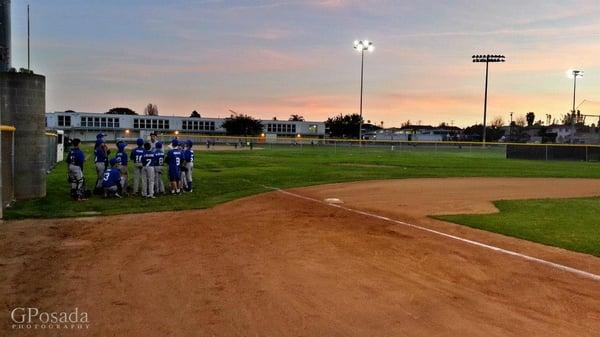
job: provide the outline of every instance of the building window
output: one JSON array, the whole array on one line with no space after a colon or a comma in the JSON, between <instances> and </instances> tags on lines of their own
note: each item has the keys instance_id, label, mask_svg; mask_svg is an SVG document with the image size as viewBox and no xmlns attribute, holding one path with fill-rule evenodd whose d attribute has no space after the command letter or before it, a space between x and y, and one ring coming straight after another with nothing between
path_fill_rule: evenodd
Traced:
<instances>
[{"instance_id":1,"label":"building window","mask_svg":"<svg viewBox=\"0 0 600 337\"><path fill-rule=\"evenodd\" d=\"M120 128L120 119L118 118L114 118L114 127L116 128Z\"/></svg>"},{"instance_id":2,"label":"building window","mask_svg":"<svg viewBox=\"0 0 600 337\"><path fill-rule=\"evenodd\" d=\"M309 125L308 130L311 133L317 133L318 129L318 126L313 124L314 125Z\"/></svg>"},{"instance_id":3,"label":"building window","mask_svg":"<svg viewBox=\"0 0 600 337\"><path fill-rule=\"evenodd\" d=\"M64 126L68 127L71 126L71 116L65 116L59 115L58 118L58 126Z\"/></svg>"},{"instance_id":4,"label":"building window","mask_svg":"<svg viewBox=\"0 0 600 337\"><path fill-rule=\"evenodd\" d=\"M83 127L87 127L87 119L86 117L82 117L81 119L80 126Z\"/></svg>"},{"instance_id":5,"label":"building window","mask_svg":"<svg viewBox=\"0 0 600 337\"><path fill-rule=\"evenodd\" d=\"M292 133L296 133L296 125L294 125L296 124L292 125Z\"/></svg>"}]
</instances>

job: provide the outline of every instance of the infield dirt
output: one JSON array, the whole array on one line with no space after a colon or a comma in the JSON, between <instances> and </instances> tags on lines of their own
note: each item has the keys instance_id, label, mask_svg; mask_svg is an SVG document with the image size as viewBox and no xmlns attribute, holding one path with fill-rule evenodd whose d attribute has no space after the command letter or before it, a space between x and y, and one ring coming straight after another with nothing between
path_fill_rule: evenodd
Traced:
<instances>
[{"instance_id":1,"label":"infield dirt","mask_svg":"<svg viewBox=\"0 0 600 337\"><path fill-rule=\"evenodd\" d=\"M202 210L57 220L31 220L4 222L0 227L0 301L2 305L0 335L179 336L600 336L600 282L539 264L382 220L277 192L271 192ZM585 196L600 195L600 180L568 179L450 178L377 181L327 185L291 190L295 193L317 199L338 198L347 206L518 252L600 275L599 258L430 219L433 214L494 212L493 200ZM89 314L89 330L61 331L12 330L9 311L16 307L36 307L46 311L67 311L76 308Z\"/></svg>"}]
</instances>

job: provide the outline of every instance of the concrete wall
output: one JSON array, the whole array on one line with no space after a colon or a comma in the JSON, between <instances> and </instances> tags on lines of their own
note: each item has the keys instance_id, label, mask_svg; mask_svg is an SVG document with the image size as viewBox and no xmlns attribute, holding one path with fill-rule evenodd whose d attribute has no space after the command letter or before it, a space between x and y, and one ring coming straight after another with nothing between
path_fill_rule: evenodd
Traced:
<instances>
[{"instance_id":1,"label":"concrete wall","mask_svg":"<svg viewBox=\"0 0 600 337\"><path fill-rule=\"evenodd\" d=\"M15 137L15 163L14 192L16 200L20 200L43 197L46 195L46 170L47 142L45 132L45 77L40 75L10 72L0 72L0 119L2 124L11 125L16 128Z\"/></svg>"}]
</instances>

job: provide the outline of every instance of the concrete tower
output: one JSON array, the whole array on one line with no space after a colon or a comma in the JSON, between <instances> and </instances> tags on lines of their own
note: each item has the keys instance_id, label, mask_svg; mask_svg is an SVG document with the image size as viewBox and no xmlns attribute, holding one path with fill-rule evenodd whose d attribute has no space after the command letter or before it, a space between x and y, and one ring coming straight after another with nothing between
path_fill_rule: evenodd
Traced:
<instances>
[{"instance_id":1,"label":"concrete tower","mask_svg":"<svg viewBox=\"0 0 600 337\"><path fill-rule=\"evenodd\" d=\"M11 0L0 0L0 71L8 71L11 67Z\"/></svg>"},{"instance_id":2,"label":"concrete tower","mask_svg":"<svg viewBox=\"0 0 600 337\"><path fill-rule=\"evenodd\" d=\"M0 0L0 123L6 125L13 126L17 129L14 134L14 197L18 200L44 197L46 193L46 164L47 142L45 131L45 77L28 71L22 72L15 72L12 68L10 58L11 52L10 43L11 39L10 34L11 30L10 23L10 0Z\"/></svg>"}]
</instances>

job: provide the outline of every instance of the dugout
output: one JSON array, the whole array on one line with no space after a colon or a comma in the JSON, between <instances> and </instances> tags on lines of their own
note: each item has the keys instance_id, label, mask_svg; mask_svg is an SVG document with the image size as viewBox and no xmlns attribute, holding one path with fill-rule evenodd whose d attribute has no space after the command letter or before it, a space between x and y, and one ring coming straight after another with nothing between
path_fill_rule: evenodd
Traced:
<instances>
[{"instance_id":1,"label":"dugout","mask_svg":"<svg viewBox=\"0 0 600 337\"><path fill-rule=\"evenodd\" d=\"M596 145L582 145L560 144L508 144L506 147L506 159L513 159L538 160L554 160L577 161L600 161L600 146Z\"/></svg>"}]
</instances>

